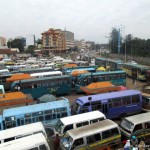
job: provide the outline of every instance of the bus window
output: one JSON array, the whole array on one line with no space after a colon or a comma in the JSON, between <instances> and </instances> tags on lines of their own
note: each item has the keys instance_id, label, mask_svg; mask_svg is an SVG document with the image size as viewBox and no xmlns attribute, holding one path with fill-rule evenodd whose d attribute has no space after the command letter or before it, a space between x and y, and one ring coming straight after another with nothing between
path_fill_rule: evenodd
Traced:
<instances>
[{"instance_id":1,"label":"bus window","mask_svg":"<svg viewBox=\"0 0 150 150\"><path fill-rule=\"evenodd\" d=\"M131 103L131 101L130 96L124 96L126 97L122 97L122 104L125 105L130 105Z\"/></svg>"},{"instance_id":2,"label":"bus window","mask_svg":"<svg viewBox=\"0 0 150 150\"><path fill-rule=\"evenodd\" d=\"M65 126L63 133L64 131L64 133L68 131L69 130L73 129L73 124Z\"/></svg>"},{"instance_id":3,"label":"bus window","mask_svg":"<svg viewBox=\"0 0 150 150\"><path fill-rule=\"evenodd\" d=\"M89 124L89 122L87 120L86 122L78 123L76 125L77 127L81 127Z\"/></svg>"},{"instance_id":4,"label":"bus window","mask_svg":"<svg viewBox=\"0 0 150 150\"><path fill-rule=\"evenodd\" d=\"M100 110L101 108L101 102L95 102L97 103L92 103L92 108L93 112L95 110Z\"/></svg>"},{"instance_id":5,"label":"bus window","mask_svg":"<svg viewBox=\"0 0 150 150\"><path fill-rule=\"evenodd\" d=\"M114 98L113 97L112 102L113 107L123 106L122 105L122 103L121 98Z\"/></svg>"},{"instance_id":6,"label":"bus window","mask_svg":"<svg viewBox=\"0 0 150 150\"><path fill-rule=\"evenodd\" d=\"M100 134L98 133L99 134L95 134L87 137L87 144L91 144L96 142L100 140L101 140Z\"/></svg>"},{"instance_id":7,"label":"bus window","mask_svg":"<svg viewBox=\"0 0 150 150\"><path fill-rule=\"evenodd\" d=\"M88 107L83 107L82 109L81 107L80 113L82 113L89 112L89 111Z\"/></svg>"},{"instance_id":8,"label":"bus window","mask_svg":"<svg viewBox=\"0 0 150 150\"><path fill-rule=\"evenodd\" d=\"M44 144L39 146L39 150L47 150L46 145Z\"/></svg>"},{"instance_id":9,"label":"bus window","mask_svg":"<svg viewBox=\"0 0 150 150\"><path fill-rule=\"evenodd\" d=\"M119 134L119 132L117 128L113 128L115 129L111 129L111 136L114 136Z\"/></svg>"},{"instance_id":10,"label":"bus window","mask_svg":"<svg viewBox=\"0 0 150 150\"><path fill-rule=\"evenodd\" d=\"M105 119L106 118L102 117L100 118L91 120L90 123L90 124L95 123L101 121Z\"/></svg>"},{"instance_id":11,"label":"bus window","mask_svg":"<svg viewBox=\"0 0 150 150\"><path fill-rule=\"evenodd\" d=\"M102 138L105 139L109 138L110 136L110 131L109 130L107 131L102 132Z\"/></svg>"},{"instance_id":12,"label":"bus window","mask_svg":"<svg viewBox=\"0 0 150 150\"><path fill-rule=\"evenodd\" d=\"M136 95L132 96L132 102L133 104L136 103L140 102L140 99L139 95Z\"/></svg>"},{"instance_id":13,"label":"bus window","mask_svg":"<svg viewBox=\"0 0 150 150\"><path fill-rule=\"evenodd\" d=\"M133 133L137 131L142 129L142 124L137 124L134 128Z\"/></svg>"},{"instance_id":14,"label":"bus window","mask_svg":"<svg viewBox=\"0 0 150 150\"><path fill-rule=\"evenodd\" d=\"M71 150L73 150L77 147L83 145L83 138L82 138L75 140L72 146Z\"/></svg>"},{"instance_id":15,"label":"bus window","mask_svg":"<svg viewBox=\"0 0 150 150\"><path fill-rule=\"evenodd\" d=\"M148 122L144 124L144 128L147 129L149 129L150 127L150 122Z\"/></svg>"}]
</instances>

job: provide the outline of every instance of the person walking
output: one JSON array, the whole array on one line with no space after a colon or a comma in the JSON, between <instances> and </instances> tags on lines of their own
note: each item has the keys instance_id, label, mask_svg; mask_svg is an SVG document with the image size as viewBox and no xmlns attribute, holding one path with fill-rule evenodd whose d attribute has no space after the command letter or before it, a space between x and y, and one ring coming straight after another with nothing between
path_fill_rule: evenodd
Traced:
<instances>
[{"instance_id":1,"label":"person walking","mask_svg":"<svg viewBox=\"0 0 150 150\"><path fill-rule=\"evenodd\" d=\"M57 133L54 140L54 150L59 150L60 140L58 133Z\"/></svg>"},{"instance_id":2,"label":"person walking","mask_svg":"<svg viewBox=\"0 0 150 150\"><path fill-rule=\"evenodd\" d=\"M138 145L138 141L136 137L137 136L132 136L130 142L132 147L133 146L135 149Z\"/></svg>"}]
</instances>

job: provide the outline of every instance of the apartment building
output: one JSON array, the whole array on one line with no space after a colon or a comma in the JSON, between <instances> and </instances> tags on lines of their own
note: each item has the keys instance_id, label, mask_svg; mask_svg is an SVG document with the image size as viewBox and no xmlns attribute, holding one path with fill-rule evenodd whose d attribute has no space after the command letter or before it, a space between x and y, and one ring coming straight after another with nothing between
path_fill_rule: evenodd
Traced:
<instances>
[{"instance_id":1,"label":"apartment building","mask_svg":"<svg viewBox=\"0 0 150 150\"><path fill-rule=\"evenodd\" d=\"M0 37L0 47L6 46L7 45L6 42L6 38L2 37Z\"/></svg>"},{"instance_id":2,"label":"apartment building","mask_svg":"<svg viewBox=\"0 0 150 150\"><path fill-rule=\"evenodd\" d=\"M51 28L47 31L40 34L42 34L42 49L45 50L49 50L49 52L56 52L65 51L66 49L65 37L64 33L59 29L55 29Z\"/></svg>"}]
</instances>

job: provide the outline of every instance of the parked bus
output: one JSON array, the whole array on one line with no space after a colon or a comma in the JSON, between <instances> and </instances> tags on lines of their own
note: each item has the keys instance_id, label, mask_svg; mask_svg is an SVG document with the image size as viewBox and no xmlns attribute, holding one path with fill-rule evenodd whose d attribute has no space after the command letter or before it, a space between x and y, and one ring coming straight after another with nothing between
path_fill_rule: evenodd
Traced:
<instances>
[{"instance_id":1,"label":"parked bus","mask_svg":"<svg viewBox=\"0 0 150 150\"><path fill-rule=\"evenodd\" d=\"M50 150L49 146L43 134L41 133L37 133L39 134L31 135L26 137L20 138L16 140L11 141L6 143L0 144L0 149L3 150Z\"/></svg>"},{"instance_id":2,"label":"parked bus","mask_svg":"<svg viewBox=\"0 0 150 150\"><path fill-rule=\"evenodd\" d=\"M54 125L59 119L63 117L70 116L70 107L69 102L67 99L63 99L63 100L56 101L44 103L37 104L26 106L19 107L15 108L11 108L3 110L2 118L3 118L2 122L4 123L0 124L5 126L2 128L6 129L14 127L21 126L27 124L29 124L40 121L41 122L45 125Z\"/></svg>"},{"instance_id":3,"label":"parked bus","mask_svg":"<svg viewBox=\"0 0 150 150\"><path fill-rule=\"evenodd\" d=\"M5 89L5 90L9 90L10 86L10 85L11 84L6 82L6 78L8 78L12 76L12 74L7 70L9 69L3 69L1 70L0 71L0 85L3 85Z\"/></svg>"},{"instance_id":4,"label":"parked bus","mask_svg":"<svg viewBox=\"0 0 150 150\"><path fill-rule=\"evenodd\" d=\"M43 68L29 69L24 69L16 71L12 71L11 73L13 74L18 73L25 73L29 74L34 73L44 72L53 71L54 69L53 70L50 66L50 68Z\"/></svg>"},{"instance_id":5,"label":"parked bus","mask_svg":"<svg viewBox=\"0 0 150 150\"><path fill-rule=\"evenodd\" d=\"M95 58L95 65L97 65L101 67L101 66L105 67L106 70L106 62L107 58L101 58L103 57L99 58Z\"/></svg>"},{"instance_id":6,"label":"parked bus","mask_svg":"<svg viewBox=\"0 0 150 150\"><path fill-rule=\"evenodd\" d=\"M123 62L120 60L107 59L106 62L106 68L111 71L122 70L122 66Z\"/></svg>"},{"instance_id":7,"label":"parked bus","mask_svg":"<svg viewBox=\"0 0 150 150\"><path fill-rule=\"evenodd\" d=\"M30 74L31 77L39 78L48 77L57 76L61 76L62 74L62 72L60 71L50 71L52 72L48 72L34 73Z\"/></svg>"},{"instance_id":8,"label":"parked bus","mask_svg":"<svg viewBox=\"0 0 150 150\"><path fill-rule=\"evenodd\" d=\"M21 92L8 92L10 93L0 94L0 107L6 106L10 106L24 104L28 105L26 104L31 103L32 103L34 102L32 98L33 97L29 97L31 96L25 94Z\"/></svg>"},{"instance_id":9,"label":"parked bus","mask_svg":"<svg viewBox=\"0 0 150 150\"><path fill-rule=\"evenodd\" d=\"M146 112L148 113L144 113L140 114L127 117L126 117L122 120L120 124L120 128L121 132L124 137L122 138L129 139L133 136L136 136L139 140L143 140L141 139L145 138L144 142L146 139L150 139L150 112Z\"/></svg>"},{"instance_id":10,"label":"parked bus","mask_svg":"<svg viewBox=\"0 0 150 150\"><path fill-rule=\"evenodd\" d=\"M68 150L91 149L99 149L105 146L109 146L110 147L115 144L117 144L121 142L121 134L118 125L114 122L108 119L104 120L103 121L88 125L78 128L67 131L67 133L61 138L60 147L61 150Z\"/></svg>"},{"instance_id":11,"label":"parked bus","mask_svg":"<svg viewBox=\"0 0 150 150\"><path fill-rule=\"evenodd\" d=\"M20 91L26 94L31 94L34 100L44 95L45 94L54 94L58 95L67 94L71 92L71 88L72 84L71 76L67 75L61 75L63 76L48 77L42 78L26 79L28 80L16 81L11 84L10 92L11 91Z\"/></svg>"},{"instance_id":12,"label":"parked bus","mask_svg":"<svg viewBox=\"0 0 150 150\"><path fill-rule=\"evenodd\" d=\"M0 144L3 143L4 143L14 140L27 136L34 135L32 134L42 133L45 137L46 139L47 137L47 135L45 130L44 127L41 122L37 122L35 123L29 124L17 127L16 127L9 129L1 131L0 132Z\"/></svg>"},{"instance_id":13,"label":"parked bus","mask_svg":"<svg viewBox=\"0 0 150 150\"><path fill-rule=\"evenodd\" d=\"M64 74L69 74L74 70L81 70L79 69L84 70L84 69L87 70L89 68L94 68L95 72L98 67L97 65L94 66L81 66L71 67L63 68L62 71Z\"/></svg>"},{"instance_id":14,"label":"parked bus","mask_svg":"<svg viewBox=\"0 0 150 150\"><path fill-rule=\"evenodd\" d=\"M22 80L29 79L33 78L29 75L31 74L27 74L19 73L17 74L13 74L11 77L7 78L6 77L6 82L10 82L11 83L15 81Z\"/></svg>"},{"instance_id":15,"label":"parked bus","mask_svg":"<svg viewBox=\"0 0 150 150\"><path fill-rule=\"evenodd\" d=\"M105 115L99 111L92 111L94 112L89 112L82 114L75 115L71 116L69 116L59 119L55 126L54 130L55 130L54 132L59 134L61 136L67 132L69 130L80 127L94 123L101 121L105 119L106 119Z\"/></svg>"},{"instance_id":16,"label":"parked bus","mask_svg":"<svg viewBox=\"0 0 150 150\"><path fill-rule=\"evenodd\" d=\"M146 81L146 73L150 68L146 66L135 64L127 63L123 63L122 68L126 73L128 76L138 80L145 81Z\"/></svg>"},{"instance_id":17,"label":"parked bus","mask_svg":"<svg viewBox=\"0 0 150 150\"><path fill-rule=\"evenodd\" d=\"M1 114L0 116L0 131L4 129L3 122L3 118Z\"/></svg>"},{"instance_id":18,"label":"parked bus","mask_svg":"<svg viewBox=\"0 0 150 150\"><path fill-rule=\"evenodd\" d=\"M84 74L79 75L79 76L77 80L76 87L75 87L77 92L82 92L80 88L82 86L86 86L94 82L99 82L106 81L110 82L115 85L121 85L126 86L126 75L125 71L111 71L107 72L99 72Z\"/></svg>"},{"instance_id":19,"label":"parked bus","mask_svg":"<svg viewBox=\"0 0 150 150\"><path fill-rule=\"evenodd\" d=\"M125 91L121 91L108 93L93 95L80 97L75 100L72 106L73 111L77 114L93 111L98 110L105 114L106 116L106 118L118 118L131 114L137 113L141 111L142 103L142 94L140 91L134 90L123 90Z\"/></svg>"}]
</instances>

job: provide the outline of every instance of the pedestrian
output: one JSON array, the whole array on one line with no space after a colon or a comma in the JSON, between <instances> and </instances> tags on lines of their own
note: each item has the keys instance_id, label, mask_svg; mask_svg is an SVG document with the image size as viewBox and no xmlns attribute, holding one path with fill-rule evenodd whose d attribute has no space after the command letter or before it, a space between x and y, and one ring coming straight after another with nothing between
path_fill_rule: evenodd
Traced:
<instances>
[{"instance_id":1,"label":"pedestrian","mask_svg":"<svg viewBox=\"0 0 150 150\"><path fill-rule=\"evenodd\" d=\"M58 133L57 133L54 140L54 150L59 150L60 140Z\"/></svg>"},{"instance_id":2,"label":"pedestrian","mask_svg":"<svg viewBox=\"0 0 150 150\"><path fill-rule=\"evenodd\" d=\"M137 136L132 136L130 142L133 147L137 147L138 145L138 141L136 137Z\"/></svg>"},{"instance_id":3,"label":"pedestrian","mask_svg":"<svg viewBox=\"0 0 150 150\"><path fill-rule=\"evenodd\" d=\"M142 141L140 142L138 148L139 146L139 150L145 150L145 143L146 142Z\"/></svg>"},{"instance_id":4,"label":"pedestrian","mask_svg":"<svg viewBox=\"0 0 150 150\"><path fill-rule=\"evenodd\" d=\"M135 82L135 77L133 77L133 85Z\"/></svg>"},{"instance_id":5,"label":"pedestrian","mask_svg":"<svg viewBox=\"0 0 150 150\"><path fill-rule=\"evenodd\" d=\"M130 150L130 140L127 140L127 141L124 147L124 150Z\"/></svg>"}]
</instances>

